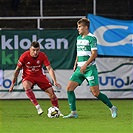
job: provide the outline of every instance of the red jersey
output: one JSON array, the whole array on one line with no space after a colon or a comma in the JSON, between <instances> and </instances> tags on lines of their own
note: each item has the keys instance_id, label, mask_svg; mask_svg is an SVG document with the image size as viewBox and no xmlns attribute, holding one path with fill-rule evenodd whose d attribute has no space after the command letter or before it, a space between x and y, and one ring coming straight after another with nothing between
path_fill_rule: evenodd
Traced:
<instances>
[{"instance_id":1,"label":"red jersey","mask_svg":"<svg viewBox=\"0 0 133 133\"><path fill-rule=\"evenodd\" d=\"M20 57L18 61L18 62L17 66L23 69L23 76L37 76L41 74L43 74L43 65L46 66L50 65L50 63L47 57L43 52L39 52L39 53L38 57L35 58L30 55L30 51L27 51L23 53Z\"/></svg>"}]
</instances>

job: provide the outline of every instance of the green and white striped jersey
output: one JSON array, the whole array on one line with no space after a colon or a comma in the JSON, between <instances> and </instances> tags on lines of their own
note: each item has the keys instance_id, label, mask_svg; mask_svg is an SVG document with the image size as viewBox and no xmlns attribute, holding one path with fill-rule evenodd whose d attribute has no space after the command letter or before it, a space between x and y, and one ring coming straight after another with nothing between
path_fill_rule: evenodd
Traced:
<instances>
[{"instance_id":1,"label":"green and white striped jersey","mask_svg":"<svg viewBox=\"0 0 133 133\"><path fill-rule=\"evenodd\" d=\"M91 54L91 50L97 50L97 40L95 36L92 34L90 33L84 37L81 36L83 35L79 35L77 38L77 55L78 59L77 64L79 67L83 66L86 61L90 58ZM89 63L89 66L92 65L96 64L95 63L95 59L90 65Z\"/></svg>"}]
</instances>

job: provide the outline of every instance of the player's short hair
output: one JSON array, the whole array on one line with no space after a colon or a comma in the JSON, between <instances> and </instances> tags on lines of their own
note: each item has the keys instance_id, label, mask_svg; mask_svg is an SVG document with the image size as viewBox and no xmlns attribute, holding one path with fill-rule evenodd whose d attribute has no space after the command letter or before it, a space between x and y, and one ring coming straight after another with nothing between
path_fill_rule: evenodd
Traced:
<instances>
[{"instance_id":1,"label":"player's short hair","mask_svg":"<svg viewBox=\"0 0 133 133\"><path fill-rule=\"evenodd\" d=\"M81 19L77 21L77 25L82 23L84 25L82 26L87 26L89 29L90 25L90 21L86 18L81 18Z\"/></svg>"},{"instance_id":2,"label":"player's short hair","mask_svg":"<svg viewBox=\"0 0 133 133\"><path fill-rule=\"evenodd\" d=\"M40 47L39 43L35 41L33 42L32 42L30 47L34 46L32 47L36 48Z\"/></svg>"}]
</instances>

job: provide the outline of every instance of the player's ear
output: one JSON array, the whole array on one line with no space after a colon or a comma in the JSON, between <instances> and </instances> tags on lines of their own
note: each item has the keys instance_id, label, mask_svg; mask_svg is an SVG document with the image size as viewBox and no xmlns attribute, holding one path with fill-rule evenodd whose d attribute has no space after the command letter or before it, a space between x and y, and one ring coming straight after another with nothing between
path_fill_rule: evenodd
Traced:
<instances>
[{"instance_id":1,"label":"player's ear","mask_svg":"<svg viewBox=\"0 0 133 133\"><path fill-rule=\"evenodd\" d=\"M88 30L88 26L85 26L85 29Z\"/></svg>"}]
</instances>

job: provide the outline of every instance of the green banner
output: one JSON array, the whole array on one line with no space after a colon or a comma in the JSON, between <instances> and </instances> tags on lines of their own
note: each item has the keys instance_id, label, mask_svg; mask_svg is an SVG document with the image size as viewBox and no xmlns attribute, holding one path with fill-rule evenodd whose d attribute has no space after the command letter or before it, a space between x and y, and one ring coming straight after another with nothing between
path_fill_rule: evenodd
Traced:
<instances>
[{"instance_id":1,"label":"green banner","mask_svg":"<svg viewBox=\"0 0 133 133\"><path fill-rule=\"evenodd\" d=\"M0 31L0 69L5 70L10 70L15 69L19 57L24 51L28 50L32 41L37 41L40 43L41 51L43 51L48 57L51 63L51 64L54 69L71 69L73 68L73 64L75 60L76 54L76 38L78 34L76 29L74 30L4 30Z\"/></svg>"}]
</instances>

